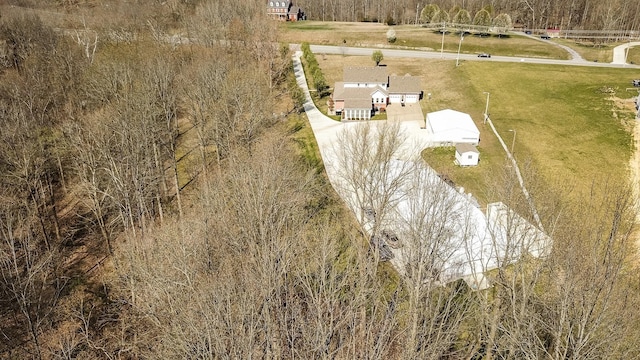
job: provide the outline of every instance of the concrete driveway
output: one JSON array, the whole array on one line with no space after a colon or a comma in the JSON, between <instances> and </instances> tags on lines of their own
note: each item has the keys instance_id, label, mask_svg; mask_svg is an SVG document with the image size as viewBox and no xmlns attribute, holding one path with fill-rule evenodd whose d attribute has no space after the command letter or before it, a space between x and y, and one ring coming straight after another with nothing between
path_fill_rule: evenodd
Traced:
<instances>
[{"instance_id":1,"label":"concrete driveway","mask_svg":"<svg viewBox=\"0 0 640 360\"><path fill-rule=\"evenodd\" d=\"M488 231L489 223L483 212L470 201L468 196L445 184L439 198L445 194L451 198L442 204L460 214L460 218L447 224L450 229L455 246L445 249L449 254L442 264L443 282L464 278L473 288L483 288L486 284L482 275L486 270L494 268L506 257L505 249L512 249L502 243L509 238L501 235L504 231ZM425 125L419 104L403 107L399 105L388 107L388 120L366 122L374 128L389 122L398 122L404 139L393 159L389 164L388 173L384 180L394 182L392 188L405 180L408 183L395 190L393 196L393 206L388 209L398 216L389 220L391 230L402 229L403 224L409 224L413 221L418 221L428 213L423 210L431 206L431 200L425 200L429 192L419 196L407 195L404 189L430 190L432 186L426 186L423 180L429 178L437 185L440 180L429 166L417 167L407 165L419 160L419 151L430 145L429 135L425 129L420 128ZM332 120L320 112L315 106L310 96L300 61L301 52L296 52L294 59L294 70L298 85L304 90L306 99L304 108L320 150L328 179L336 191L355 215L359 213L357 194L344 178L346 171L340 168L346 163L340 159L339 142L341 133L352 131L360 122L341 122ZM401 274L403 274L410 248L406 247L395 251L392 263ZM395 167L400 172L414 170L401 176L406 178L393 180ZM366 227L365 219L357 219Z\"/></svg>"},{"instance_id":2,"label":"concrete driveway","mask_svg":"<svg viewBox=\"0 0 640 360\"><path fill-rule=\"evenodd\" d=\"M326 116L317 109L311 98L299 57L302 54L298 51L294 57L294 71L298 84L305 93L306 99L304 108L319 147L330 181L334 184L332 168L334 164L335 150L334 146L337 141L340 132L357 125L359 121L345 122L336 121ZM407 137L399 150L398 157L407 160L414 160L419 156L421 149L432 146L430 136L424 128L424 118L418 103L402 107L398 104L392 104L387 109L387 121L394 122L398 120L402 133ZM386 122L382 120L369 122L373 127Z\"/></svg>"},{"instance_id":3,"label":"concrete driveway","mask_svg":"<svg viewBox=\"0 0 640 360\"><path fill-rule=\"evenodd\" d=\"M387 119L393 121L415 121L422 122L423 127L425 119L423 114L419 103L414 104L406 104L405 106L401 106L401 104L389 104L387 107Z\"/></svg>"},{"instance_id":4,"label":"concrete driveway","mask_svg":"<svg viewBox=\"0 0 640 360\"><path fill-rule=\"evenodd\" d=\"M612 64L621 64L626 65L626 53L628 48L636 46L640 46L640 42L631 42L629 43L623 44L618 46L613 49L613 59Z\"/></svg>"}]
</instances>

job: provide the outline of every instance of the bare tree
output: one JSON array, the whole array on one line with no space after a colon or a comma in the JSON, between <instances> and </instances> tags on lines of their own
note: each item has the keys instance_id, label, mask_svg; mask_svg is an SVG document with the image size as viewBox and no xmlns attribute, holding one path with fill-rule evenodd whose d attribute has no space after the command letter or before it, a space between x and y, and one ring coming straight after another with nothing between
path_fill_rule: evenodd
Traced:
<instances>
[{"instance_id":1,"label":"bare tree","mask_svg":"<svg viewBox=\"0 0 640 360\"><path fill-rule=\"evenodd\" d=\"M62 277L57 276L55 269L59 260L55 258L55 253L43 247L39 241L33 237L34 231L30 226L33 221L19 204L3 204L0 213L0 235L2 239L0 246L0 295L5 309L9 311L3 317L11 322L3 326L1 333L5 339L12 339L16 341L9 346L18 346L24 338L22 334L28 334L31 343L25 350L40 360L43 356L41 334L47 327L50 317L56 306L66 282ZM11 329L10 324L15 326L18 330Z\"/></svg>"},{"instance_id":2,"label":"bare tree","mask_svg":"<svg viewBox=\"0 0 640 360\"><path fill-rule=\"evenodd\" d=\"M478 238L478 230L471 212L473 205L438 177L434 171L422 164L416 164L410 182L403 187L404 201L396 210L398 214L397 225L388 230L392 235L388 245L398 248L397 259L393 260L402 275L408 296L406 329L404 353L407 358L427 358L436 359L456 355L451 346L458 338L463 322L468 315L469 309L468 287L460 283L445 284L455 279L460 271L459 267L469 267L472 260L465 257L466 253L459 250L473 247L471 243Z\"/></svg>"},{"instance_id":3,"label":"bare tree","mask_svg":"<svg viewBox=\"0 0 640 360\"><path fill-rule=\"evenodd\" d=\"M357 220L365 233L376 234L380 225L386 218L390 206L399 200L398 191L410 174L411 164L407 162L398 167L392 165L392 160L398 156L405 139L398 124L387 123L375 126L369 122L346 127L340 135L335 147L335 158L336 166L327 170L336 172L339 182L336 184L338 191L356 216Z\"/></svg>"}]
</instances>

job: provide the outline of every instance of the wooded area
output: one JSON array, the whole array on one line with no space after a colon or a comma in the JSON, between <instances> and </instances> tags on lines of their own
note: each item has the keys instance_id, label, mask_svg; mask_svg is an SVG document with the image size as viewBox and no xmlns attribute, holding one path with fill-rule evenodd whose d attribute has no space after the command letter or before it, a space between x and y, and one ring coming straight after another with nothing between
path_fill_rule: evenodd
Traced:
<instances>
[{"instance_id":1,"label":"wooded area","mask_svg":"<svg viewBox=\"0 0 640 360\"><path fill-rule=\"evenodd\" d=\"M460 1L448 0L425 1L415 0L384 1L380 0L299 0L294 2L303 8L308 19L327 21L364 21L383 22L393 24L414 24L421 21L420 16L423 10L430 5L435 5L442 12L437 21L432 22L453 21L461 10L469 15L470 21L483 9L487 10L492 19L503 13L510 16L514 24L519 24L531 29L561 28L566 29L605 30L640 30L640 3L632 0L615 0L607 1L585 0L467 0Z\"/></svg>"},{"instance_id":2,"label":"wooded area","mask_svg":"<svg viewBox=\"0 0 640 360\"><path fill-rule=\"evenodd\" d=\"M425 222L417 222L415 242L428 242L432 251L412 254L415 265L403 279L369 247L369 241L326 180L309 136L305 117L298 113L300 94L293 84L289 47L277 45L276 25L265 17L264 1L115 1L68 0L48 1L1 1L0 40L0 358L54 359L375 358L439 359L548 358L563 359L632 358L640 352L640 326L637 261L632 242L636 209L631 190L626 185L594 180L593 191L577 203L564 203L549 188L536 186L535 169L528 170L530 189L555 246L548 260L526 259L490 274L494 285L489 291L472 291L462 280L441 287L430 281L434 263L444 251L438 226L447 220L447 198L424 210ZM400 135L390 128L384 139L345 139L345 143L377 150L366 161L389 162ZM516 179L508 169L495 179L495 197L526 214ZM171 37L176 28L189 34L188 39ZM384 212L384 198L361 200L373 202ZM351 164L362 170L368 163Z\"/></svg>"}]
</instances>

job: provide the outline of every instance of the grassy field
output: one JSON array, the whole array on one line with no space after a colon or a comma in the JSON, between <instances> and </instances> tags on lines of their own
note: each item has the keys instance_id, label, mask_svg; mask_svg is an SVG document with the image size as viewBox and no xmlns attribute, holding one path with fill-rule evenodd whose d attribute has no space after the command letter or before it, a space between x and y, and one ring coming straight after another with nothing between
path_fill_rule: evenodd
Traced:
<instances>
[{"instance_id":1,"label":"grassy field","mask_svg":"<svg viewBox=\"0 0 640 360\"><path fill-rule=\"evenodd\" d=\"M305 21L303 22L290 22L282 23L280 28L279 41L286 43L297 43L308 42L312 44L333 45L341 45L361 47L385 47L418 49L439 51L442 46L443 37L439 32L424 28L408 25L394 27L397 39L395 43L389 44L386 39L386 33L391 27L377 23L354 23ZM473 53L488 52L494 55L526 57L536 57L560 59L568 59L568 54L558 47L525 37L517 36L504 37L500 38L496 36L480 37L468 34L462 44L461 53ZM444 35L444 51L451 52L457 52L460 38L457 34L451 32Z\"/></svg>"},{"instance_id":2,"label":"grassy field","mask_svg":"<svg viewBox=\"0 0 640 360\"><path fill-rule=\"evenodd\" d=\"M581 55L585 60L609 63L613 60L613 48L621 43L615 43L594 45L593 43L587 42L582 42L569 39L554 39L553 41L567 46L573 49Z\"/></svg>"},{"instance_id":3,"label":"grassy field","mask_svg":"<svg viewBox=\"0 0 640 360\"><path fill-rule=\"evenodd\" d=\"M481 131L481 164L476 168L460 168L453 165L454 156L452 150L427 151L424 155L438 172L447 174L455 182L475 194L481 202L494 201L485 192L505 162L505 153L489 127L481 122L487 96L483 92L490 92L490 113L494 124L508 146L512 143L514 133L510 129L516 130L515 155L521 165L529 161L549 184L559 181L572 184L579 190L587 189L592 179L601 175L628 178L627 166L633 149L629 126L634 116L632 98L637 93L625 91L634 75L635 70L536 65L532 64L465 61L457 69L453 61L405 59L386 59L382 62L388 67L390 73L420 75L424 92L433 94L431 100L423 99L421 105L424 113L449 108L469 113ZM328 55L316 57L330 85L341 78L344 65L373 66L372 60L367 57Z\"/></svg>"},{"instance_id":4,"label":"grassy field","mask_svg":"<svg viewBox=\"0 0 640 360\"><path fill-rule=\"evenodd\" d=\"M602 44L594 45L593 43L570 40L559 39L555 39L551 41L555 41L570 47L575 50L585 59L589 61L610 62L613 60L613 49L617 46L622 44L625 42L618 42L606 44ZM627 62L631 64L640 64L640 47L635 47L630 49L627 58Z\"/></svg>"},{"instance_id":5,"label":"grassy field","mask_svg":"<svg viewBox=\"0 0 640 360\"><path fill-rule=\"evenodd\" d=\"M634 48L630 48L627 57L627 61L630 63L636 64L640 64L640 47L632 47ZM640 78L640 71L638 71L638 76L637 74L636 78Z\"/></svg>"}]
</instances>

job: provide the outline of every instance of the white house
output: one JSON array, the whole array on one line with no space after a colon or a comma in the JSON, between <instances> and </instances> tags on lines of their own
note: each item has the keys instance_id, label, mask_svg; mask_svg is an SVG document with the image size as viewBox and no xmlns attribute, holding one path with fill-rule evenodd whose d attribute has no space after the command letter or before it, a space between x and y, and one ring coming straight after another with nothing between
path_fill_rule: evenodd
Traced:
<instances>
[{"instance_id":1,"label":"white house","mask_svg":"<svg viewBox=\"0 0 640 360\"><path fill-rule=\"evenodd\" d=\"M374 67L344 67L343 82L336 82L331 100L328 104L330 114L342 115L343 120L369 120L374 113L385 111L389 103L407 104L418 103L422 96L422 91L420 87L420 78L408 75L402 76L388 75L386 67L378 66ZM367 116L363 115L365 98L369 101L369 110L373 113Z\"/></svg>"},{"instance_id":2,"label":"white house","mask_svg":"<svg viewBox=\"0 0 640 360\"><path fill-rule=\"evenodd\" d=\"M468 114L449 109L428 113L426 117L426 128L430 135L434 144L445 145L451 145L465 143L467 144L478 145L480 140L480 133L472 119Z\"/></svg>"},{"instance_id":3,"label":"white house","mask_svg":"<svg viewBox=\"0 0 640 360\"><path fill-rule=\"evenodd\" d=\"M464 143L460 143L455 145L455 163L460 166L477 166L479 161L479 152L475 146L470 144Z\"/></svg>"}]
</instances>

